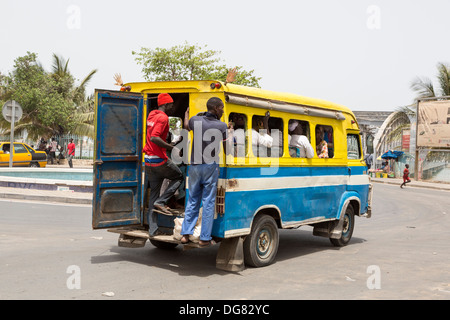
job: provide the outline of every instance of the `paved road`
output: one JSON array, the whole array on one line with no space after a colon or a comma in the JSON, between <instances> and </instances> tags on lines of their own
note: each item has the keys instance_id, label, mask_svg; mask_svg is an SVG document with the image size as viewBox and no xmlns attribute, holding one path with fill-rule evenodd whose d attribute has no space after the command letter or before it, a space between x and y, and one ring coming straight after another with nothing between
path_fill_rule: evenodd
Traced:
<instances>
[{"instance_id":1,"label":"paved road","mask_svg":"<svg viewBox=\"0 0 450 320\"><path fill-rule=\"evenodd\" d=\"M296 230L281 230L280 235L280 247L275 264L265 268L249 268L239 273L228 273L215 268L216 247L183 251L180 247L170 252L156 249L149 243L142 249L117 248L117 235L104 231L91 231L91 207L0 200L0 299L238 299L416 299L450 299L449 247L450 239L450 198L448 192L415 188L401 189L397 186L374 184L374 214L371 219L357 218L353 239L347 247L338 249L331 246L328 239L312 236L312 227L306 227ZM114 292L113 298L101 294Z\"/></svg>"}]
</instances>

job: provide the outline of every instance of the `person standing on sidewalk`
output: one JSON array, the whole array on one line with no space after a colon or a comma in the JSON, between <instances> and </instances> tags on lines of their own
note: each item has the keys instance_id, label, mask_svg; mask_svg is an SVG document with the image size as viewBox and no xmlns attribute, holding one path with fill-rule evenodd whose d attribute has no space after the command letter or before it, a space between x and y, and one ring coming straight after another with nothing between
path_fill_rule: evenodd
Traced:
<instances>
[{"instance_id":1,"label":"person standing on sidewalk","mask_svg":"<svg viewBox=\"0 0 450 320\"><path fill-rule=\"evenodd\" d=\"M173 115L174 109L173 100L170 95L166 93L162 93L157 97L158 109L150 112L147 119L147 125L146 144L144 148L145 172L148 183L148 187L151 191L149 196L147 216L149 225L149 236L155 236L159 234L157 222L157 213L153 210L154 208L167 214L172 214L170 210L167 206L167 202L175 193L181 184L183 179L183 175L180 169L167 157L167 150L172 151L172 154L180 152L177 148L166 142L169 131L169 115ZM161 196L160 193L164 179L170 180L169 185Z\"/></svg>"},{"instance_id":2,"label":"person standing on sidewalk","mask_svg":"<svg viewBox=\"0 0 450 320\"><path fill-rule=\"evenodd\" d=\"M73 142L73 138L69 139L68 150L68 163L71 169L72 167L73 169L73 165L72 160L75 154L75 144Z\"/></svg>"},{"instance_id":3,"label":"person standing on sidewalk","mask_svg":"<svg viewBox=\"0 0 450 320\"><path fill-rule=\"evenodd\" d=\"M52 138L52 140L50 146L50 153L49 151L50 156L51 164L54 164L54 160L56 159L56 152L58 144L55 138Z\"/></svg>"},{"instance_id":4,"label":"person standing on sidewalk","mask_svg":"<svg viewBox=\"0 0 450 320\"><path fill-rule=\"evenodd\" d=\"M191 163L188 174L188 186L189 194L185 212L185 217L183 221L181 233L181 243L185 244L189 242L189 235L192 235L199 216L200 204L203 206L200 237L199 245L203 247L211 244L211 236L214 218L216 196L219 173L219 162L220 144L223 143L224 151L228 153L232 152L232 145L227 145L227 124L220 121L224 111L224 105L221 99L214 97L207 100L207 112L201 116L193 116L188 123L188 129L193 132L193 140L191 158Z\"/></svg>"},{"instance_id":5,"label":"person standing on sidewalk","mask_svg":"<svg viewBox=\"0 0 450 320\"><path fill-rule=\"evenodd\" d=\"M405 164L405 168L403 172L403 183L399 186L402 188L407 185L405 184L411 182L411 181L409 177L409 165L407 164Z\"/></svg>"}]
</instances>

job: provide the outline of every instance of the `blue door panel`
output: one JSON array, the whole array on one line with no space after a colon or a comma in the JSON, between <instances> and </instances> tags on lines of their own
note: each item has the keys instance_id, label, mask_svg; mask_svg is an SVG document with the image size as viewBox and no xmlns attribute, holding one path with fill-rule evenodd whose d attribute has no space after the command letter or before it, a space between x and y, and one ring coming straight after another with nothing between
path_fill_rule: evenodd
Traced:
<instances>
[{"instance_id":1,"label":"blue door panel","mask_svg":"<svg viewBox=\"0 0 450 320\"><path fill-rule=\"evenodd\" d=\"M142 149L143 99L142 95L119 92L97 91L96 118L96 144L94 168L93 229L142 224Z\"/></svg>"}]
</instances>

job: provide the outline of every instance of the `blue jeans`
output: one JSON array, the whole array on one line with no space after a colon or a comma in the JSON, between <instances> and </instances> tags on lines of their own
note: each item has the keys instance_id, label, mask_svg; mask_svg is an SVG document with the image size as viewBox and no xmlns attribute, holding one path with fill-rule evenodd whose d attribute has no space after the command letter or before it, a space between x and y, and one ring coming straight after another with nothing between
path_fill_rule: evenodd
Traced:
<instances>
[{"instance_id":1,"label":"blue jeans","mask_svg":"<svg viewBox=\"0 0 450 320\"><path fill-rule=\"evenodd\" d=\"M211 234L213 225L214 217L217 186L219 175L219 164L211 164L191 165L189 168L189 178L188 183L189 195L186 207L184 220L182 226L181 235L192 235L198 219L200 206L203 205L200 240L205 241L211 240Z\"/></svg>"}]
</instances>

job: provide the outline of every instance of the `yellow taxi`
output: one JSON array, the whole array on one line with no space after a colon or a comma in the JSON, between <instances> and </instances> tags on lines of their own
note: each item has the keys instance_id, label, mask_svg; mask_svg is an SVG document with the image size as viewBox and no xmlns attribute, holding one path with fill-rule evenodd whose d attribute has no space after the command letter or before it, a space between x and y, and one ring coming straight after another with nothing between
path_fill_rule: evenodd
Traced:
<instances>
[{"instance_id":1,"label":"yellow taxi","mask_svg":"<svg viewBox=\"0 0 450 320\"><path fill-rule=\"evenodd\" d=\"M10 142L0 142L0 167L9 167L10 155L13 154L13 167L46 167L47 161L47 156L46 152L42 151L38 151L32 148L28 145L24 143L14 142L14 147L12 153L10 146Z\"/></svg>"}]
</instances>

